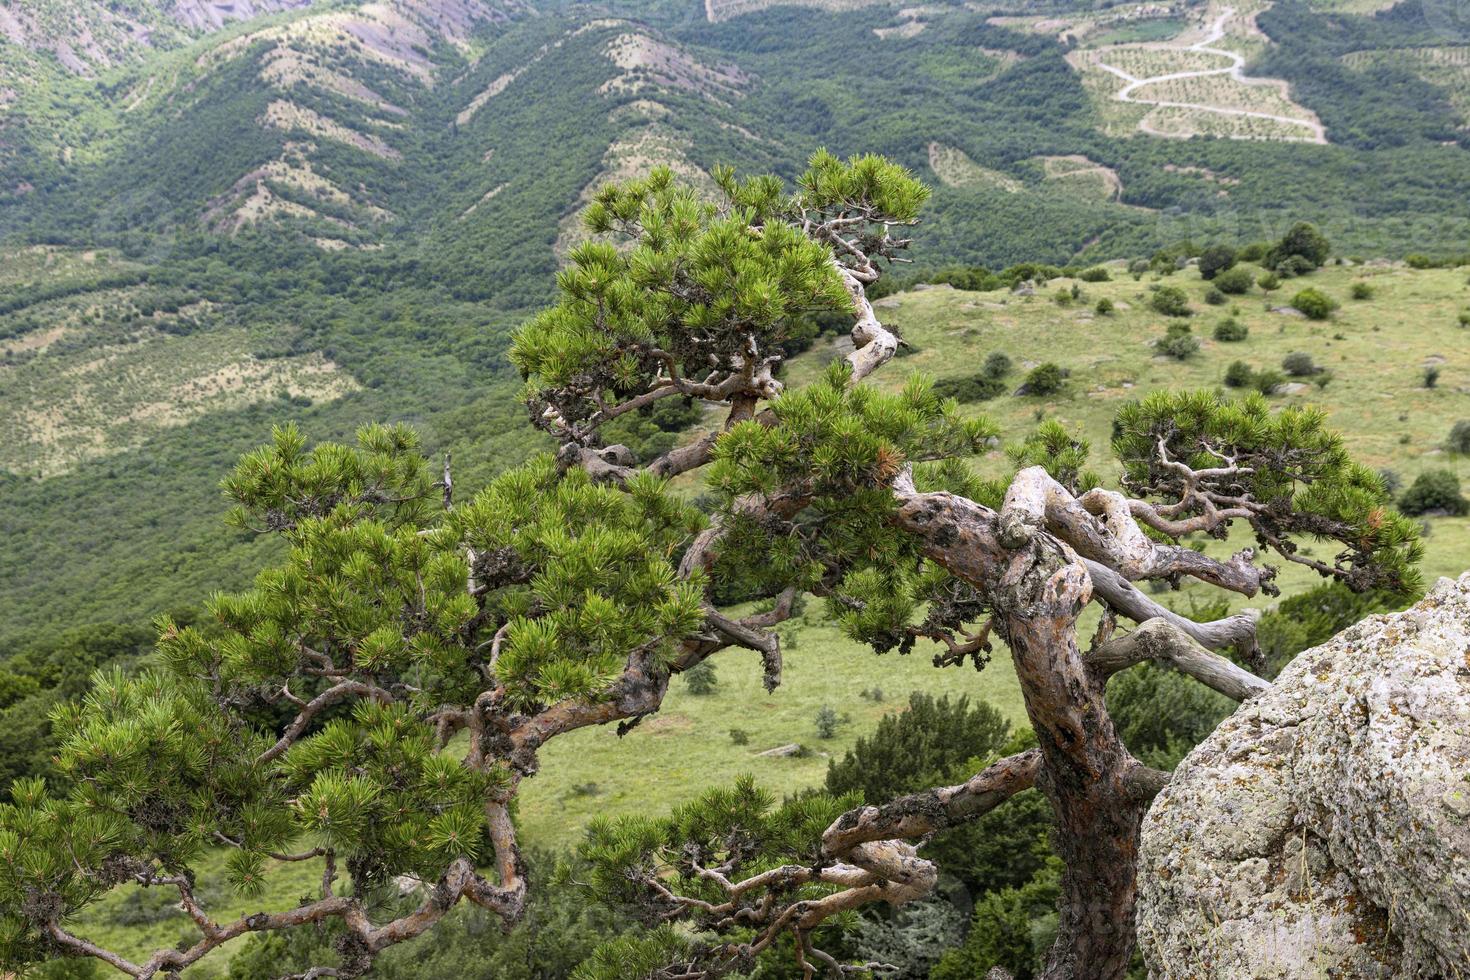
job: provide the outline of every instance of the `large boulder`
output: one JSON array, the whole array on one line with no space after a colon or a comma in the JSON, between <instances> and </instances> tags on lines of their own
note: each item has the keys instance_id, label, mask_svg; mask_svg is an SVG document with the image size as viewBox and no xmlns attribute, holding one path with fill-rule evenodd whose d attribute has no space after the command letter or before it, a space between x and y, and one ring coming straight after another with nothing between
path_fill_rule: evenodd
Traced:
<instances>
[{"instance_id":1,"label":"large boulder","mask_svg":"<svg viewBox=\"0 0 1470 980\"><path fill-rule=\"evenodd\" d=\"M1270 690L1246 703L1186 758L1145 818L1140 853L1139 942L1154 978L1281 980L1300 978L1470 978L1470 576L1469 572L1457 581L1443 579L1421 603L1400 614L1371 617L1294 659Z\"/></svg>"}]
</instances>

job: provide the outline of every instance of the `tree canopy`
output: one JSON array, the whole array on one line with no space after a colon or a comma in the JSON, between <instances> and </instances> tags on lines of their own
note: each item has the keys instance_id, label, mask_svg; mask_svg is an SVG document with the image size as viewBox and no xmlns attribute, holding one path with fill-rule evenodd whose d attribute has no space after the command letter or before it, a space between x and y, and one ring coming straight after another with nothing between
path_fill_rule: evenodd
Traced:
<instances>
[{"instance_id":1,"label":"tree canopy","mask_svg":"<svg viewBox=\"0 0 1470 980\"><path fill-rule=\"evenodd\" d=\"M1136 583L1190 577L1239 595L1275 594L1270 552L1358 590L1416 591L1417 527L1394 512L1379 476L1352 462L1320 413L1213 394L1157 393L1122 409L1112 447L1125 475L1115 490L1086 468L1089 448L1052 424L1016 446L1010 480L984 481L965 462L1001 435L918 376L891 390L867 383L902 343L875 315L866 290L907 247L927 191L907 170L880 158L818 155L791 191L774 178L717 173L718 201L703 201L664 171L601 191L585 213L592 234L558 278L561 300L522 327L512 349L533 424L556 438L558 450L505 473L469 500L455 501L450 461L432 465L408 428L367 426L354 445L315 445L287 426L224 481L234 526L283 539L287 554L243 593L214 596L198 623L160 622L157 662L144 672L100 674L83 702L56 711L60 763L54 776L16 782L0 823L0 967L62 956L91 956L137 978L172 975L241 936L333 921L342 930L322 975L361 976L384 949L427 932L462 899L514 921L529 898L511 805L546 741L578 728L616 723L621 732L659 709L671 679L732 646L759 651L768 688L781 683L780 625L803 593L817 596L848 635L882 652L933 643L935 667L986 664L996 638L1009 647L1037 742L952 785L917 787L887 802L821 792L780 801L747 779L716 787L666 816L598 822L582 847L590 890L649 925L594 953L582 976L714 976L742 968L787 940L806 975L846 969L820 942L830 919L876 901L898 906L930 894L939 871L918 845L1037 787L1057 816L1061 916L1047 976L1121 977L1131 952L1136 840L1143 809L1168 777L1127 752L1103 701L1108 677L1147 660L1171 667L1238 701L1268 687L1244 667L1257 653L1252 615L1198 623L1155 602ZM176 891L199 937L132 963L73 931L76 912L122 885ZM226 848L234 888L257 895L269 859L321 863L321 893L291 907L217 923L196 892L196 863L210 849ZM673 396L716 406L724 422L648 460L605 438L606 423ZM852 349L811 386L788 391L780 378L786 343L814 310L851 316ZM416 909L383 919L371 896L401 874L429 884ZM706 517L665 482L698 469L714 504ZM1193 544L1247 527L1258 545L1219 559ZM721 582L756 600L755 611L734 617L712 602ZM1102 606L1103 625L1084 652L1076 622L1090 602ZM1302 552L1298 540L1332 541L1341 551L1325 561Z\"/></svg>"}]
</instances>

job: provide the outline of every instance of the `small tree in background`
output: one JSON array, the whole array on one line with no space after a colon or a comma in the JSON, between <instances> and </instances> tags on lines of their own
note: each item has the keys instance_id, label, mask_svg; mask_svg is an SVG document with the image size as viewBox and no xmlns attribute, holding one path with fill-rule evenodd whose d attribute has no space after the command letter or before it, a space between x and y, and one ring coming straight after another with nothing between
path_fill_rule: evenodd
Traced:
<instances>
[{"instance_id":1,"label":"small tree in background","mask_svg":"<svg viewBox=\"0 0 1470 980\"><path fill-rule=\"evenodd\" d=\"M1292 299L1292 306L1310 319L1317 320L1326 320L1339 305L1325 294L1316 288L1309 287L1298 291Z\"/></svg>"},{"instance_id":2,"label":"small tree in background","mask_svg":"<svg viewBox=\"0 0 1470 980\"><path fill-rule=\"evenodd\" d=\"M1463 516L1470 512L1470 502L1463 496L1459 479L1451 470L1441 468L1429 470L1420 474L1400 498L1399 507L1405 514L1420 515L1438 513L1453 516Z\"/></svg>"},{"instance_id":3,"label":"small tree in background","mask_svg":"<svg viewBox=\"0 0 1470 980\"><path fill-rule=\"evenodd\" d=\"M1270 268L1293 275L1300 275L1321 267L1326 261L1331 252L1330 243L1313 225L1303 222L1295 225L1267 252L1263 263Z\"/></svg>"},{"instance_id":4,"label":"small tree in background","mask_svg":"<svg viewBox=\"0 0 1470 980\"><path fill-rule=\"evenodd\" d=\"M1248 293L1254 282L1254 277L1249 269L1241 267L1233 267L1225 271L1220 272L1214 279L1214 285L1220 292L1230 295L1242 295Z\"/></svg>"},{"instance_id":5,"label":"small tree in background","mask_svg":"<svg viewBox=\"0 0 1470 980\"><path fill-rule=\"evenodd\" d=\"M1213 280L1221 273L1232 268L1236 264L1237 257L1234 249L1225 245L1212 245L1202 251L1198 259L1198 267L1202 278L1206 280Z\"/></svg>"},{"instance_id":6,"label":"small tree in background","mask_svg":"<svg viewBox=\"0 0 1470 980\"><path fill-rule=\"evenodd\" d=\"M1172 286L1159 286L1153 289L1150 304L1155 311L1168 316L1177 317L1186 317L1191 315L1187 294L1180 288Z\"/></svg>"},{"instance_id":7,"label":"small tree in background","mask_svg":"<svg viewBox=\"0 0 1470 980\"><path fill-rule=\"evenodd\" d=\"M1470 455L1470 419L1463 419L1456 422L1451 428L1445 447L1451 452L1464 455Z\"/></svg>"},{"instance_id":8,"label":"small tree in background","mask_svg":"<svg viewBox=\"0 0 1470 980\"><path fill-rule=\"evenodd\" d=\"M672 678L735 646L757 651L768 689L782 680L780 626L803 593L821 597L834 624L879 652L933 643L937 667L983 666L999 638L1010 655L1037 741L948 786L930 786L880 804L818 792L778 802L747 779L714 788L665 817L597 821L587 832L578 876L599 899L656 926L629 931L585 959L579 977L718 976L789 948L805 973L844 966L823 948L842 914L879 901L899 906L931 895L940 871L913 843L981 817L1036 788L1055 818L1057 920L1042 976L1120 979L1131 961L1138 835L1145 808L1170 777L1131 754L1106 708L1108 679L1149 660L1167 664L1236 701L1269 687L1219 650L1252 656L1257 622L1248 613L1202 622L1158 605L1139 584L1191 578L1243 596L1277 593L1269 553L1361 590L1416 591L1417 524L1393 512L1378 476L1353 462L1319 412L1206 393L1157 393L1121 408L1112 447L1123 475L1115 488L1089 484L1077 442L1045 432L1023 446L1021 468L1002 481L983 480L964 464L999 434L993 422L964 416L920 377L888 392L863 382L894 357L900 341L874 314L866 290L903 250L927 192L907 171L881 159L816 156L792 191L771 176L742 181L719 169L720 202L704 203L666 170L600 191L585 216L596 239L576 248L558 279L560 301L521 327L512 349L532 420L557 446L459 503L406 428L365 428L355 446L307 444L292 428L243 460L227 484L237 528L282 537L284 555L244 593L216 597L200 626L161 623L157 669L99 678L88 700L57 715L59 780L20 780L0 814L0 968L65 956L95 958L140 978L182 972L245 933L337 932L307 975L363 976L383 950L426 933L463 900L511 922L526 913L527 876L510 807L547 741L590 726L632 727L661 707ZM198 935L133 963L81 936L75 915L117 885L170 890ZM604 438L604 424L666 398L691 398L724 412L723 426L646 461ZM211 848L226 854L231 884L261 904L271 860L309 861L321 873L316 893L219 923L195 875ZM808 387L787 392L777 374L791 330L814 309L851 315L853 351ZM1218 559L1181 543L1195 533L1224 538L1242 524L1261 546ZM714 505L708 518L667 490L664 480L701 470ZM405 873L433 885L405 912L379 898ZM745 615L726 615L710 597L732 583L761 600ZM1333 541L1330 560L1303 553L1301 539ZM1080 637L1079 617L1098 604L1102 628Z\"/></svg>"}]
</instances>

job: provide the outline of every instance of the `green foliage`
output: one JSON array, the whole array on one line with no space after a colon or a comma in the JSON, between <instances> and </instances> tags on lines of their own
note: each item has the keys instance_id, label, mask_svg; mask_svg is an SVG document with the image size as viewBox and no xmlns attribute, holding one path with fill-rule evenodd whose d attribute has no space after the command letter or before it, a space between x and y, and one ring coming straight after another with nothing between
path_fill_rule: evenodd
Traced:
<instances>
[{"instance_id":1,"label":"green foliage","mask_svg":"<svg viewBox=\"0 0 1470 980\"><path fill-rule=\"evenodd\" d=\"M1229 295L1242 295L1248 293L1254 283L1254 278L1250 270L1237 266L1221 272L1214 279L1214 287L1222 293Z\"/></svg>"},{"instance_id":2,"label":"green foliage","mask_svg":"<svg viewBox=\"0 0 1470 980\"><path fill-rule=\"evenodd\" d=\"M1060 860L1054 858L1047 868L1025 884L989 893L976 904L969 932L962 947L946 953L930 974L931 980L971 980L985 975L993 966L1000 966L1019 980L1030 980L1038 974L1056 931L1056 904L1060 896Z\"/></svg>"},{"instance_id":3,"label":"green foliage","mask_svg":"<svg viewBox=\"0 0 1470 980\"><path fill-rule=\"evenodd\" d=\"M1352 299L1362 301L1371 299L1374 295L1374 290L1371 284L1361 281L1355 281L1350 288L1350 295Z\"/></svg>"},{"instance_id":4,"label":"green foliage","mask_svg":"<svg viewBox=\"0 0 1470 980\"><path fill-rule=\"evenodd\" d=\"M1328 582L1284 599L1261 618L1257 628L1257 642L1267 666L1266 677L1273 678L1298 652L1324 643L1341 631L1372 614L1397 611L1419 597L1415 596L1398 596L1375 592L1356 593L1339 582Z\"/></svg>"},{"instance_id":5,"label":"green foliage","mask_svg":"<svg viewBox=\"0 0 1470 980\"><path fill-rule=\"evenodd\" d=\"M1257 279L1256 283L1264 292L1269 293L1279 288L1281 284L1280 276L1272 272L1268 272L1263 274Z\"/></svg>"},{"instance_id":6,"label":"green foliage","mask_svg":"<svg viewBox=\"0 0 1470 980\"><path fill-rule=\"evenodd\" d=\"M962 781L974 773L969 767L974 760L997 754L1005 747L1010 736L1009 725L999 712L984 702L972 704L965 695L955 699L914 692L905 710L884 715L871 735L861 737L842 759L829 762L825 785L828 792L835 796L858 794L866 803L877 804L920 789Z\"/></svg>"},{"instance_id":7,"label":"green foliage","mask_svg":"<svg viewBox=\"0 0 1470 980\"><path fill-rule=\"evenodd\" d=\"M1153 310L1164 315L1174 317L1186 317L1191 315L1187 294L1180 287L1168 286L1157 286L1152 292L1150 299L1150 305Z\"/></svg>"},{"instance_id":8,"label":"green foliage","mask_svg":"<svg viewBox=\"0 0 1470 980\"><path fill-rule=\"evenodd\" d=\"M1124 468L1124 485L1135 492L1160 493L1179 500L1179 475L1158 460L1160 442L1170 458L1202 471L1218 465L1222 454L1250 472L1226 477L1218 492L1236 495L1241 487L1267 508L1249 520L1261 543L1288 553L1295 553L1294 536L1328 537L1341 543L1344 550L1335 557L1334 570L1358 590L1381 589L1410 595L1421 587L1416 567L1423 554L1416 524L1394 511L1379 475L1351 460L1338 435L1325 427L1326 417L1317 409L1289 407L1273 413L1260 395L1232 401L1219 393L1156 393L1125 406L1119 413L1113 448Z\"/></svg>"},{"instance_id":9,"label":"green foliage","mask_svg":"<svg viewBox=\"0 0 1470 980\"><path fill-rule=\"evenodd\" d=\"M1298 291L1292 299L1292 306L1301 312L1310 319L1317 320L1326 320L1338 306L1336 302L1316 288L1309 287Z\"/></svg>"},{"instance_id":10,"label":"green foliage","mask_svg":"<svg viewBox=\"0 0 1470 980\"><path fill-rule=\"evenodd\" d=\"M1470 512L1470 502L1463 496L1459 479L1451 470L1441 468L1428 470L1420 474L1399 499L1399 507L1405 514L1420 515L1432 513L1442 513L1454 516L1463 516Z\"/></svg>"},{"instance_id":11,"label":"green foliage","mask_svg":"<svg viewBox=\"0 0 1470 980\"><path fill-rule=\"evenodd\" d=\"M1193 335L1189 323L1176 322L1169 325L1164 337L1155 344L1160 352L1176 360L1186 361L1200 350L1200 341Z\"/></svg>"},{"instance_id":12,"label":"green foliage","mask_svg":"<svg viewBox=\"0 0 1470 980\"><path fill-rule=\"evenodd\" d=\"M833 363L822 380L800 391L788 393L772 406L777 425L748 421L737 424L716 444L707 482L726 516L727 535L720 566L747 576L759 594L773 594L792 584L807 589L833 572L833 562L840 571L840 585L828 602L832 612L853 638L895 644L917 603L937 582L929 573L914 573L915 542L888 526L893 501L887 486L904 465L972 455L998 434L987 420L962 418L954 401L941 400L924 378L914 378L894 395L865 386L849 387L850 368L844 360ZM811 492L810 511L823 517L774 533L735 506L744 493L767 493L794 480L802 480ZM962 480L976 493L984 493L971 479L951 468L919 466L918 479Z\"/></svg>"},{"instance_id":13,"label":"green foliage","mask_svg":"<svg viewBox=\"0 0 1470 980\"><path fill-rule=\"evenodd\" d=\"M1110 316L1114 314L1115 310L1115 305L1111 299L1105 297L1099 299L1094 309L1097 314L1103 316Z\"/></svg>"},{"instance_id":14,"label":"green foliage","mask_svg":"<svg viewBox=\"0 0 1470 980\"><path fill-rule=\"evenodd\" d=\"M1078 277L1081 281L1094 283L1111 281L1111 276L1108 269L1102 266L1098 266L1086 269L1078 273Z\"/></svg>"},{"instance_id":15,"label":"green foliage","mask_svg":"<svg viewBox=\"0 0 1470 980\"><path fill-rule=\"evenodd\" d=\"M982 367L982 373L984 377L995 379L1001 379L1009 375L1013 368L1012 359L1005 353L1001 351L992 351L986 358Z\"/></svg>"},{"instance_id":16,"label":"green foliage","mask_svg":"<svg viewBox=\"0 0 1470 980\"><path fill-rule=\"evenodd\" d=\"M1218 723L1234 711L1235 703L1176 671L1146 663L1126 671L1110 679L1106 693L1108 711L1121 737L1131 752L1145 764L1158 769L1171 770L1196 745L1212 732Z\"/></svg>"},{"instance_id":17,"label":"green foliage","mask_svg":"<svg viewBox=\"0 0 1470 980\"><path fill-rule=\"evenodd\" d=\"M1218 244L1205 248L1199 255L1198 266L1201 277L1207 281L1213 280L1222 273L1234 267L1237 260L1236 251L1230 246Z\"/></svg>"},{"instance_id":18,"label":"green foliage","mask_svg":"<svg viewBox=\"0 0 1470 980\"><path fill-rule=\"evenodd\" d=\"M834 709L829 705L823 705L818 711L814 719L814 726L816 734L819 739L827 740L832 738L836 735L842 720Z\"/></svg>"},{"instance_id":19,"label":"green foliage","mask_svg":"<svg viewBox=\"0 0 1470 980\"><path fill-rule=\"evenodd\" d=\"M1021 388L1017 391L1017 395L1044 396L1056 394L1064 389L1067 371L1053 362L1045 362L1029 371Z\"/></svg>"},{"instance_id":20,"label":"green foliage","mask_svg":"<svg viewBox=\"0 0 1470 980\"><path fill-rule=\"evenodd\" d=\"M1230 364L1223 377L1223 384L1230 388L1243 388L1252 386L1256 375L1254 369L1246 362L1237 360Z\"/></svg>"},{"instance_id":21,"label":"green foliage","mask_svg":"<svg viewBox=\"0 0 1470 980\"><path fill-rule=\"evenodd\" d=\"M718 688L718 679L713 661L706 660L681 673L689 693L698 696L712 695Z\"/></svg>"},{"instance_id":22,"label":"green foliage","mask_svg":"<svg viewBox=\"0 0 1470 980\"><path fill-rule=\"evenodd\" d=\"M1228 298L1225 293L1214 287L1210 287L1205 293L1204 298L1206 303L1210 305L1221 306L1229 302Z\"/></svg>"},{"instance_id":23,"label":"green foliage","mask_svg":"<svg viewBox=\"0 0 1470 980\"><path fill-rule=\"evenodd\" d=\"M1213 336L1215 340L1223 342L1240 342L1246 340L1249 334L1249 327L1232 317L1228 317L1218 322L1213 331Z\"/></svg>"},{"instance_id":24,"label":"green foliage","mask_svg":"<svg viewBox=\"0 0 1470 980\"><path fill-rule=\"evenodd\" d=\"M1003 379L981 375L939 379L934 386L935 395L945 398L951 398L966 404L991 400L1006 393L1007 387Z\"/></svg>"},{"instance_id":25,"label":"green foliage","mask_svg":"<svg viewBox=\"0 0 1470 980\"><path fill-rule=\"evenodd\" d=\"M1282 362L1282 369L1289 377L1309 377L1321 373L1322 369L1318 367L1310 354L1303 352L1293 352L1286 355Z\"/></svg>"},{"instance_id":26,"label":"green foliage","mask_svg":"<svg viewBox=\"0 0 1470 980\"><path fill-rule=\"evenodd\" d=\"M1429 389L1435 388L1441 375L1441 369L1436 365L1431 365L1424 368L1422 374L1422 384L1424 388Z\"/></svg>"},{"instance_id":27,"label":"green foliage","mask_svg":"<svg viewBox=\"0 0 1470 980\"><path fill-rule=\"evenodd\" d=\"M1331 251L1331 244L1311 223L1298 222L1266 253L1264 264L1268 267L1279 271L1286 268L1297 274L1319 268L1325 263Z\"/></svg>"},{"instance_id":28,"label":"green foliage","mask_svg":"<svg viewBox=\"0 0 1470 980\"><path fill-rule=\"evenodd\" d=\"M1470 419L1461 419L1453 424L1446 442L1446 448L1451 452L1463 455L1470 455Z\"/></svg>"},{"instance_id":29,"label":"green foliage","mask_svg":"<svg viewBox=\"0 0 1470 980\"><path fill-rule=\"evenodd\" d=\"M1060 423L1054 420L1046 420L1021 442L1006 447L1007 458L1018 469L1040 465L1055 479L1077 495L1102 484L1101 476L1085 467L1091 450L1090 443L1070 432Z\"/></svg>"}]
</instances>

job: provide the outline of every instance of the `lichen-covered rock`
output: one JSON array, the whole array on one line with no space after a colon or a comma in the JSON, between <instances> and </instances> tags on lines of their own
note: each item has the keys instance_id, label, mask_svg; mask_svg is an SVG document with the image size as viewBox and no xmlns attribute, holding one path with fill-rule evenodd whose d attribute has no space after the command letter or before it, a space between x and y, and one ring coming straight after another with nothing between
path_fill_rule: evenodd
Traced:
<instances>
[{"instance_id":1,"label":"lichen-covered rock","mask_svg":"<svg viewBox=\"0 0 1470 980\"><path fill-rule=\"evenodd\" d=\"M1441 581L1421 603L1401 614L1371 617L1294 659L1270 690L1245 704L1187 757L1145 818L1140 851L1139 942L1154 978L1261 980L1470 977L1470 577Z\"/></svg>"}]
</instances>

